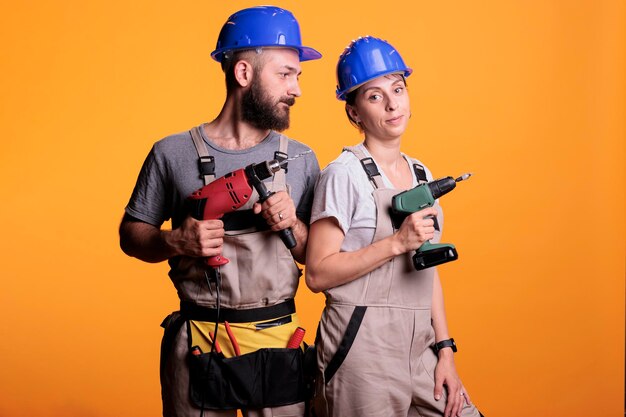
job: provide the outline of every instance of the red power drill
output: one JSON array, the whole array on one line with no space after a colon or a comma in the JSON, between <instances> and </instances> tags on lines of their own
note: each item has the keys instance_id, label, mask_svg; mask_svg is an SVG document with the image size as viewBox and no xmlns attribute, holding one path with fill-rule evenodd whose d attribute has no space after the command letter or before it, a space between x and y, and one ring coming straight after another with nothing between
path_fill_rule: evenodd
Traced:
<instances>
[{"instance_id":1,"label":"red power drill","mask_svg":"<svg viewBox=\"0 0 626 417\"><path fill-rule=\"evenodd\" d=\"M219 219L225 214L236 210L244 205L251 198L254 188L259 195L259 203L263 202L274 193L269 192L262 181L272 176L281 169L280 163L277 159L256 164L252 164L229 173L208 184L196 191L188 198L191 214L197 220ZM279 231L280 236L289 250L297 244L290 227ZM206 263L213 268L229 263L228 259L219 255L206 258Z\"/></svg>"}]
</instances>

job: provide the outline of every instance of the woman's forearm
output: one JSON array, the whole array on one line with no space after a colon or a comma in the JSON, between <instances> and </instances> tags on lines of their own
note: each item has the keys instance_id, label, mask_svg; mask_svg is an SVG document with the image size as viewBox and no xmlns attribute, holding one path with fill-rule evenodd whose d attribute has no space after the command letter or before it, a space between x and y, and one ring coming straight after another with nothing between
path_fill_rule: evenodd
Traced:
<instances>
[{"instance_id":1,"label":"woman's forearm","mask_svg":"<svg viewBox=\"0 0 626 417\"><path fill-rule=\"evenodd\" d=\"M437 270L435 269L433 284L433 291L431 312L433 329L434 329L436 342L450 338L449 335L444 303L443 292L441 284Z\"/></svg>"},{"instance_id":2,"label":"woman's forearm","mask_svg":"<svg viewBox=\"0 0 626 417\"><path fill-rule=\"evenodd\" d=\"M402 252L391 237L383 239L356 251L346 252L341 252L340 247L344 237L343 232L332 219L323 219L311 225L307 253L307 267L306 282L308 287L316 293L354 280L370 272Z\"/></svg>"}]
</instances>

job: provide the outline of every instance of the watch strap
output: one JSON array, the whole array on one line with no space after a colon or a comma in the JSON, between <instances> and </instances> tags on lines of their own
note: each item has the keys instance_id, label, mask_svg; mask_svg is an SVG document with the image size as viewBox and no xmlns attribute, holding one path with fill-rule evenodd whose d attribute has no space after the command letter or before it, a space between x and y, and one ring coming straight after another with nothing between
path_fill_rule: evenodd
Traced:
<instances>
[{"instance_id":1,"label":"watch strap","mask_svg":"<svg viewBox=\"0 0 626 417\"><path fill-rule=\"evenodd\" d=\"M448 347L452 348L452 352L457 352L457 347L455 342L453 338L449 338L451 339L446 339L436 343L433 346L433 350L437 353L442 349Z\"/></svg>"}]
</instances>

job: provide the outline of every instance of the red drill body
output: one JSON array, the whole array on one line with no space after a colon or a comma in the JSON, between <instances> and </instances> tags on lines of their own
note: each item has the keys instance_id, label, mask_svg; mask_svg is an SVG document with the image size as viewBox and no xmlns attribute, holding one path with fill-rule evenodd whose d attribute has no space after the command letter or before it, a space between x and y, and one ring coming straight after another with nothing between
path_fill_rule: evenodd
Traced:
<instances>
[{"instance_id":1,"label":"red drill body","mask_svg":"<svg viewBox=\"0 0 626 417\"><path fill-rule=\"evenodd\" d=\"M236 210L245 204L250 198L253 191L247 180L244 169L240 169L227 174L194 192L189 198L193 200L204 200L203 206L201 214L201 219L205 220L221 218L225 213L231 212ZM210 200L210 204L206 204L207 200Z\"/></svg>"},{"instance_id":2,"label":"red drill body","mask_svg":"<svg viewBox=\"0 0 626 417\"><path fill-rule=\"evenodd\" d=\"M251 197L253 191L242 168L227 174L210 183L191 194L189 198L191 205L193 217L200 220L220 219L226 213L232 212L243 206ZM207 265L214 267L220 266L229 262L227 258L218 255L207 258Z\"/></svg>"},{"instance_id":3,"label":"red drill body","mask_svg":"<svg viewBox=\"0 0 626 417\"><path fill-rule=\"evenodd\" d=\"M272 194L267 189L262 181L270 177L281 168L278 161L272 160L256 164L252 164L244 168L233 171L221 177L192 193L188 200L190 208L190 214L197 220L219 219L225 214L237 210L249 201L255 188L260 198L259 202L262 202ZM289 249L293 248L297 244L290 229L284 229L279 232ZM207 258L206 263L213 268L229 263L228 259L219 255Z\"/></svg>"}]
</instances>

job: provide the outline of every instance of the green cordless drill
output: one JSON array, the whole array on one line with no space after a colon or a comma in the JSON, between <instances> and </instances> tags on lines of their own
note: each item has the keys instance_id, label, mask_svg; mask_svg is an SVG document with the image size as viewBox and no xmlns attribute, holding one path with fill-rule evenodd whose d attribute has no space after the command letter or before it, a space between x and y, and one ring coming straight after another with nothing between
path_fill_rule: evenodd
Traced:
<instances>
[{"instance_id":1,"label":"green cordless drill","mask_svg":"<svg viewBox=\"0 0 626 417\"><path fill-rule=\"evenodd\" d=\"M394 227L399 228L401 223L408 215L428 207L432 207L437 199L451 191L456 187L456 183L467 179L473 174L467 173L455 179L452 177L446 177L423 184L417 186L394 196L392 200L392 218L394 223ZM429 242L425 242L416 252L412 259L415 269L420 270L456 260L459 257L454 245L447 243L433 244ZM436 228L438 226L435 219Z\"/></svg>"}]
</instances>

